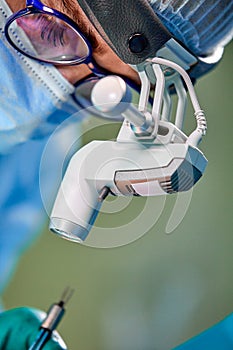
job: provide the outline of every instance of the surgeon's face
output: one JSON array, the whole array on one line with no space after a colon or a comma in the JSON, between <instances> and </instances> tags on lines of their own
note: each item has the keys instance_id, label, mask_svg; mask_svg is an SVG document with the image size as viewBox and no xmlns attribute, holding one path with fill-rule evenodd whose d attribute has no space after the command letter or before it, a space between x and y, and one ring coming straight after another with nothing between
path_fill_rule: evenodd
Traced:
<instances>
[{"instance_id":1,"label":"surgeon's face","mask_svg":"<svg viewBox=\"0 0 233 350\"><path fill-rule=\"evenodd\" d=\"M43 3L48 6L53 8L69 16L73 21L77 23L80 29L92 45L93 52L93 56L98 65L107 70L113 73L123 75L139 83L139 79L137 73L130 67L122 61L119 58L110 48L101 37L87 18L76 0L44 0ZM64 77L72 83L74 83L88 75L90 71L86 64L71 66L59 66L58 69ZM20 9L25 8L26 1L20 0L16 1L14 0L7 0L8 5L10 6L13 12L17 11Z\"/></svg>"}]
</instances>

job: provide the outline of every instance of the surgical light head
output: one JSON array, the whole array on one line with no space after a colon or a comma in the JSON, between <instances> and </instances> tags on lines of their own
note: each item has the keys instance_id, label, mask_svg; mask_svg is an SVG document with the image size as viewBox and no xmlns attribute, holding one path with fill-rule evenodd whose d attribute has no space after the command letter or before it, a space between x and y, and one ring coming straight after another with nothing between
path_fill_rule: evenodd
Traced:
<instances>
[{"instance_id":1,"label":"surgical light head","mask_svg":"<svg viewBox=\"0 0 233 350\"><path fill-rule=\"evenodd\" d=\"M51 214L50 229L54 232L70 240L80 242L85 240L93 225L102 203L108 194L119 196L154 196L187 191L200 179L204 172L207 162L206 158L197 147L206 131L206 123L204 114L200 107L191 81L188 75L180 65L162 58L156 57L134 67L138 70L141 81L141 89L140 98L137 106L132 105L130 93L124 81L119 76L109 76L101 79L95 86L92 92L92 101L96 109L111 117L120 115L125 118L116 141L93 141L79 150L72 158L63 179ZM195 130L188 136L182 131L186 104L187 90L193 105L197 126ZM172 113L173 105L171 93L171 88L177 92L178 100L174 122L172 120ZM149 102L151 87L153 91L153 102L151 107Z\"/></svg>"}]
</instances>

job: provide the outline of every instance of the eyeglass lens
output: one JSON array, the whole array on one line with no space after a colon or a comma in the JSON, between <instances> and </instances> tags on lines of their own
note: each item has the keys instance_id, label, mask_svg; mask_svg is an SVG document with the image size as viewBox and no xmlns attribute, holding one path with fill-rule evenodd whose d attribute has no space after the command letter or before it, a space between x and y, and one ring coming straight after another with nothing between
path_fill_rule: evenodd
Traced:
<instances>
[{"instance_id":1,"label":"eyeglass lens","mask_svg":"<svg viewBox=\"0 0 233 350\"><path fill-rule=\"evenodd\" d=\"M89 56L89 48L85 41L75 29L63 20L51 15L38 13L34 13L25 15L14 20L11 24L8 32L11 40L19 50L32 57L53 63L63 63L74 62L78 63L83 61Z\"/></svg>"}]
</instances>

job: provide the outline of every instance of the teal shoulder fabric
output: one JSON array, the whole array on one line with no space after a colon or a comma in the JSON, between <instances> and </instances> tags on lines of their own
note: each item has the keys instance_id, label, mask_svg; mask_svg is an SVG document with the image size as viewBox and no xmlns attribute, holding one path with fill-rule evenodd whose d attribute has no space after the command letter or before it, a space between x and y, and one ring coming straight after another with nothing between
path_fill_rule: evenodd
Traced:
<instances>
[{"instance_id":1,"label":"teal shoulder fabric","mask_svg":"<svg viewBox=\"0 0 233 350\"><path fill-rule=\"evenodd\" d=\"M223 320L217 324L210 328L183 344L175 348L174 350L233 350L233 314L231 314Z\"/></svg>"}]
</instances>

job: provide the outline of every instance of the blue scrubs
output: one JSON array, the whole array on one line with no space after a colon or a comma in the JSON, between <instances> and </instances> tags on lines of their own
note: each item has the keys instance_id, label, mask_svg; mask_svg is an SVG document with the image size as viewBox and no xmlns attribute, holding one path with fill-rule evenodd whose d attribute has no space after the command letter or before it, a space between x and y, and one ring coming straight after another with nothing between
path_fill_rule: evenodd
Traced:
<instances>
[{"instance_id":1,"label":"blue scrubs","mask_svg":"<svg viewBox=\"0 0 233 350\"><path fill-rule=\"evenodd\" d=\"M46 213L43 206L40 194L39 179L39 168L41 156L46 139L42 141L29 141L26 143L15 147L11 153L4 155L0 155L0 177L1 181L0 190L0 226L1 230L0 235L0 294L1 294L17 263L22 252L30 245L41 230L46 221Z\"/></svg>"}]
</instances>

